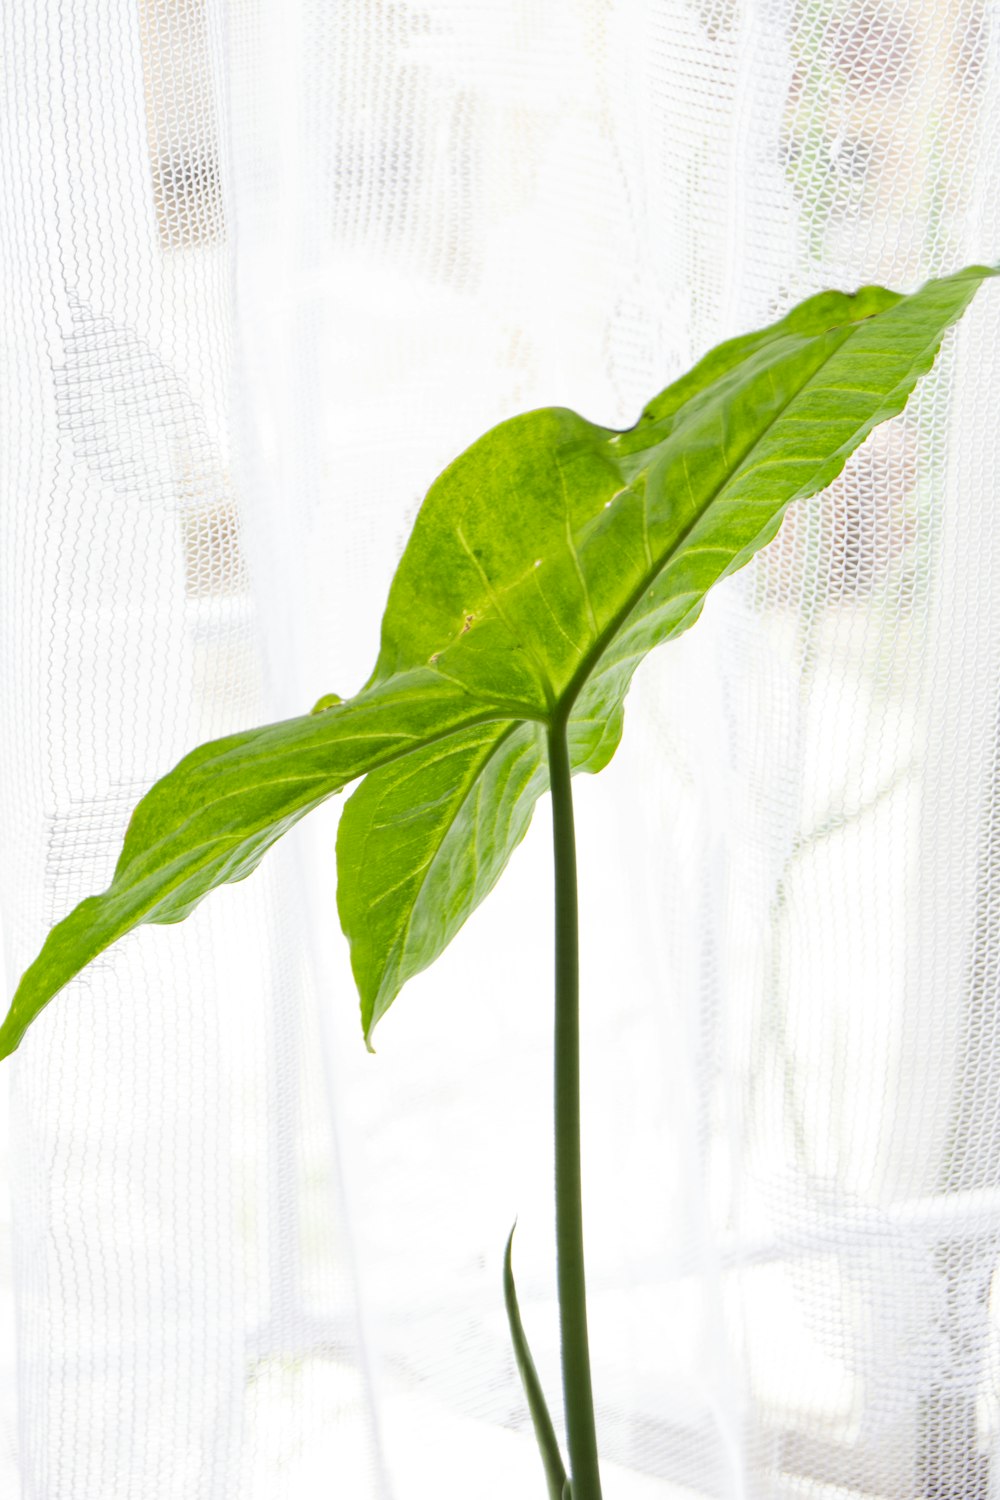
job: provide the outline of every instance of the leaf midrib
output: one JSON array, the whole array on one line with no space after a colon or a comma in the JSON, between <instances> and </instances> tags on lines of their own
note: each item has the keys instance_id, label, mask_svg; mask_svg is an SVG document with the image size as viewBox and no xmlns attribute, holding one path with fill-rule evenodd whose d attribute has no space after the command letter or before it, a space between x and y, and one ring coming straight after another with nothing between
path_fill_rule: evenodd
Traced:
<instances>
[{"instance_id":1,"label":"leaf midrib","mask_svg":"<svg viewBox=\"0 0 1000 1500\"><path fill-rule=\"evenodd\" d=\"M487 768L506 742L526 720L513 721L494 743L480 763L464 795L456 806L454 815L443 830L430 857L419 872L419 877L406 918L393 940L390 954L398 961L405 951L417 906L441 849L449 833L474 792L481 786L481 779ZM371 1018L366 1028L366 1038L370 1038L375 1021L375 1006L381 994L388 968L386 963L382 984L373 1000Z\"/></svg>"},{"instance_id":2,"label":"leaf midrib","mask_svg":"<svg viewBox=\"0 0 1000 1500\"><path fill-rule=\"evenodd\" d=\"M717 500L724 489L738 477L760 444L797 398L836 355L841 352L858 329L871 320L867 316L848 326L846 335L815 368L760 430L734 471L728 474L707 498L692 518L627 598L626 602L609 622L581 661L555 706L555 712L565 720L569 717L573 704L583 689L601 658L651 585L675 558L693 531ZM893 389L903 383L916 363L915 359ZM892 391L883 394L883 404L891 397ZM644 513L648 506L647 494L643 496ZM648 465L641 473L648 473Z\"/></svg>"}]
</instances>

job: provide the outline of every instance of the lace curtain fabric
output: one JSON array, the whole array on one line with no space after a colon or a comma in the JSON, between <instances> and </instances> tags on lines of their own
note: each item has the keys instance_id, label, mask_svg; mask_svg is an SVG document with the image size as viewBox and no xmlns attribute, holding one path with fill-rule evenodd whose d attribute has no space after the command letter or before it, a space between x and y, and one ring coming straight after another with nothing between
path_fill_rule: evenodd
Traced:
<instances>
[{"instance_id":1,"label":"lace curtain fabric","mask_svg":"<svg viewBox=\"0 0 1000 1500\"><path fill-rule=\"evenodd\" d=\"M519 0L469 1L37 0L0 12L4 126L0 155L0 671L3 687L0 908L8 996L51 922L109 879L129 812L145 788L197 742L357 690L374 660L383 596L420 498L441 467L491 424L530 406L563 404L620 427L717 340L766 322L813 289L878 281L907 289L934 272L1000 257L1000 7L995 0ZM826 495L800 505L766 555L718 591L695 630L648 662L629 697L624 745L601 779L577 781L582 893L586 1209L598 1417L608 1500L990 1500L1000 1494L1000 1342L993 1285L1000 1256L1000 561L999 292L986 288L902 418L877 432ZM551 1212L549 835L545 805L497 890L434 969L407 987L366 1055L333 891L334 806L289 835L250 881L215 894L186 923L130 936L54 1002L2 1074L11 1209L0 1272L0 1492L33 1500L420 1500L541 1494L541 1472L510 1353L500 1291L502 1244L516 1214L521 1305L545 1386L559 1405Z\"/></svg>"}]
</instances>

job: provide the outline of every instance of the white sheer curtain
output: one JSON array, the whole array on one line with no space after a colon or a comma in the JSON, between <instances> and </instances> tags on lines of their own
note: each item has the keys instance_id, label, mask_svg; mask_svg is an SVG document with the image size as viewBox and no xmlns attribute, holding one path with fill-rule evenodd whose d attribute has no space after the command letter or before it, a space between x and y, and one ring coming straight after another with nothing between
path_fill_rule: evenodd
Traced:
<instances>
[{"instance_id":1,"label":"white sheer curtain","mask_svg":"<svg viewBox=\"0 0 1000 1500\"><path fill-rule=\"evenodd\" d=\"M383 596L421 495L443 465L490 424L530 406L558 403L619 426L716 340L762 323L821 285L914 285L930 273L1000 256L1000 4L995 0L283 0L35 0L0 12L4 128L0 144L0 679L3 684L0 905L8 993L53 920L108 879L130 809L148 783L200 740L356 691L373 661ZM992 1286L1000 1255L1000 440L996 412L1000 296L985 290L904 417L877 434L828 494L801 507L760 562L719 592L695 631L648 663L631 694L623 749L600 780L577 782L583 892L586 1205L598 1415L608 1500L1000 1497L1000 1348ZM12 1202L0 1308L1 1494L36 1500L411 1500L542 1495L544 1488L510 1354L500 1295L501 1247L516 1213L521 1304L552 1404L559 1405L551 1233L549 860L546 806L500 886L434 970L407 988L367 1057L334 904L332 807L290 836L249 882L214 895L184 925L136 933L56 1000L0 1076L12 1100L6 1150Z\"/></svg>"}]
</instances>

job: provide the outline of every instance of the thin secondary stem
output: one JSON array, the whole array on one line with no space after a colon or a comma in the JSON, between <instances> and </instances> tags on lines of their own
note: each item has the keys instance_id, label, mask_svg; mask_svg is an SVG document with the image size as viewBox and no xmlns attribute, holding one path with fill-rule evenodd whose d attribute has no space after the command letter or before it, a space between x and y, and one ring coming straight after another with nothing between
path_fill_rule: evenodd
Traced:
<instances>
[{"instance_id":1,"label":"thin secondary stem","mask_svg":"<svg viewBox=\"0 0 1000 1500\"><path fill-rule=\"evenodd\" d=\"M577 881L571 777L566 725L564 720L552 724L549 733L549 761L552 808L555 882L555 1178L558 1287L564 1400L572 1500L601 1500L588 1338L583 1236L580 1143L579 988Z\"/></svg>"}]
</instances>

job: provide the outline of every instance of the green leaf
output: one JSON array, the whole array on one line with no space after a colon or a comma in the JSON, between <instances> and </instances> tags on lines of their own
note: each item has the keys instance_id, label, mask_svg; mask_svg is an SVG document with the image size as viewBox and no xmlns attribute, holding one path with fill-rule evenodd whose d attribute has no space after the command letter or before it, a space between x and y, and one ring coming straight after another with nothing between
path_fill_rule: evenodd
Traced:
<instances>
[{"instance_id":1,"label":"green leaf","mask_svg":"<svg viewBox=\"0 0 1000 1500\"><path fill-rule=\"evenodd\" d=\"M498 716L496 712L430 672L414 671L313 714L225 737L198 747L149 790L132 815L111 885L102 894L85 899L50 931L38 956L24 973L0 1032L0 1056L10 1055L43 1006L93 958L142 922L169 923L184 919L211 889L249 876L269 847L297 821L361 774L411 754L414 746L429 746Z\"/></svg>"},{"instance_id":2,"label":"green leaf","mask_svg":"<svg viewBox=\"0 0 1000 1500\"><path fill-rule=\"evenodd\" d=\"M516 1224L510 1231L505 1251L503 1277L504 1297L515 1357L545 1471L550 1500L563 1500L569 1492L569 1481L563 1464L553 1423L547 1407L543 1390L532 1358L520 1315L512 1267L512 1245Z\"/></svg>"},{"instance_id":3,"label":"green leaf","mask_svg":"<svg viewBox=\"0 0 1000 1500\"><path fill-rule=\"evenodd\" d=\"M343 930L352 936L352 963L357 974L372 977L372 990L365 998L366 1039L407 978L429 966L500 877L511 851L527 831L535 801L547 785L543 731L535 722L502 722L472 726L367 776L345 806L337 832L338 908Z\"/></svg>"},{"instance_id":4,"label":"green leaf","mask_svg":"<svg viewBox=\"0 0 1000 1500\"><path fill-rule=\"evenodd\" d=\"M349 781L367 777L345 805L338 838L338 903L359 990L366 1041L406 980L431 964L499 877L547 784L544 728L568 721L573 770L599 771L620 739L624 696L644 654L694 623L709 589L772 539L789 504L826 487L875 425L901 412L918 378L930 368L945 330L958 319L991 268L971 267L905 296L877 287L815 295L772 326L721 345L648 405L635 427L618 433L558 407L530 412L493 428L444 471L425 499L389 592L377 665L365 689L344 704L329 694L311 715L203 745L157 783L136 808L111 885L56 926L22 980L0 1035L0 1056L10 1052L47 1001L101 950L143 921L179 921L213 887L246 876L285 829Z\"/></svg>"}]
</instances>

